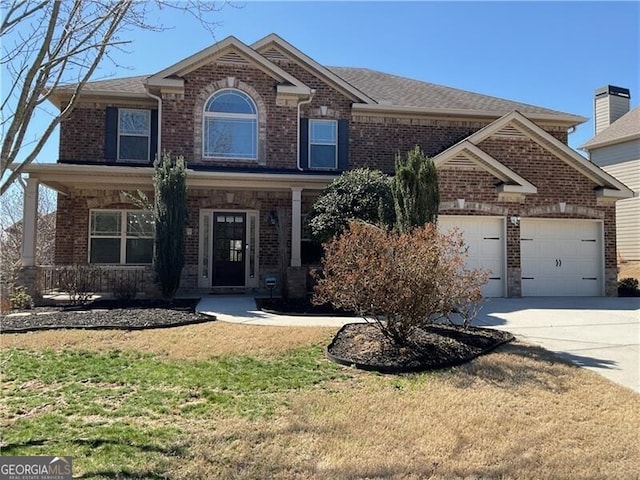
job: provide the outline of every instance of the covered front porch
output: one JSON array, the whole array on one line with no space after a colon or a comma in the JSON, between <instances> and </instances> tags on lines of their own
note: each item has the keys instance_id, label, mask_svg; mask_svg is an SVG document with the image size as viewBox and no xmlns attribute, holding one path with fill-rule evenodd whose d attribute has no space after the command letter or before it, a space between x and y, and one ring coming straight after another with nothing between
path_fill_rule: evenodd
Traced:
<instances>
[{"instance_id":1,"label":"covered front porch","mask_svg":"<svg viewBox=\"0 0 640 480\"><path fill-rule=\"evenodd\" d=\"M271 172L267 173L196 170L187 168L187 205L189 216L185 234L185 266L182 273L180 293L223 293L231 291L266 291L266 281L276 279L275 293L285 293L291 296L303 296L306 292L306 269L301 254L302 218L321 190L333 180L334 175ZM85 265L101 271L100 278L112 278L98 284L101 290L113 290L114 278L134 278L142 295L149 296L157 295L149 256L142 251L152 238L152 234L131 232L131 225L141 223L141 215L125 194L141 191L152 197L153 168L111 165L33 164L28 167L24 200L21 284L27 287L36 297L60 287L54 280L55 272L73 265ZM37 242L38 195L41 184L58 191L58 229L56 233L56 266L46 268L36 265L35 249ZM113 248L113 254L101 254L103 248ZM116 225L110 229L103 226L110 223Z\"/></svg>"}]
</instances>

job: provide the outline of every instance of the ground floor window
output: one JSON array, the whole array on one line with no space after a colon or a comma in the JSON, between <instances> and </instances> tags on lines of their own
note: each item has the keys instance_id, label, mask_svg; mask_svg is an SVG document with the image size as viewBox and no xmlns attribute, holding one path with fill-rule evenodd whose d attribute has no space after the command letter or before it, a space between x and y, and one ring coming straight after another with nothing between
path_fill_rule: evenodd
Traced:
<instances>
[{"instance_id":1,"label":"ground floor window","mask_svg":"<svg viewBox=\"0 0 640 480\"><path fill-rule=\"evenodd\" d=\"M91 210L90 217L89 262L96 264L147 264L152 263L153 253L154 224L152 214L146 211L136 210Z\"/></svg>"}]
</instances>

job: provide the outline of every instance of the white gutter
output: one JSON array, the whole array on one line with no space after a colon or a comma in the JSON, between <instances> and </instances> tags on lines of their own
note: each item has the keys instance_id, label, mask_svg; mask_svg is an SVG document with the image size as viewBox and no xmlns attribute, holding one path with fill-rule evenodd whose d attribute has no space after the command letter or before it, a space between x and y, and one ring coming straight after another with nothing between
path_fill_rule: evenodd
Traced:
<instances>
[{"instance_id":1,"label":"white gutter","mask_svg":"<svg viewBox=\"0 0 640 480\"><path fill-rule=\"evenodd\" d=\"M161 159L162 152L161 151L161 139L162 133L161 135L162 117L162 101L161 97L153 94L146 90L146 94L150 97L154 99L158 102L157 131L157 138L156 159L153 161L155 166Z\"/></svg>"},{"instance_id":2,"label":"white gutter","mask_svg":"<svg viewBox=\"0 0 640 480\"><path fill-rule=\"evenodd\" d=\"M297 169L302 172L303 170L300 164L300 119L301 107L303 104L307 104L311 103L316 92L316 89L311 89L309 99L298 102L297 107Z\"/></svg>"}]
</instances>

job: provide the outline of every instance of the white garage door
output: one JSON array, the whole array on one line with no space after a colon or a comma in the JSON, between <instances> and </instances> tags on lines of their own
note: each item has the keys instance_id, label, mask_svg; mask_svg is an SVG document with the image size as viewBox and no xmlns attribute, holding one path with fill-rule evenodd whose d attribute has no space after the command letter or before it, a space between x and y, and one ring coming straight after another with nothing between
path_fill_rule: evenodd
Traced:
<instances>
[{"instance_id":1,"label":"white garage door","mask_svg":"<svg viewBox=\"0 0 640 480\"><path fill-rule=\"evenodd\" d=\"M601 223L597 221L581 220L521 219L521 244L522 296L600 296L603 291L603 253L601 235Z\"/></svg>"},{"instance_id":2,"label":"white garage door","mask_svg":"<svg viewBox=\"0 0 640 480\"><path fill-rule=\"evenodd\" d=\"M505 238L503 218L470 216L445 216L438 216L438 224L440 231L445 232L456 226L462 231L466 243L469 248L467 262L467 268L485 268L491 270L490 278L483 289L484 297L503 297L505 290Z\"/></svg>"}]
</instances>

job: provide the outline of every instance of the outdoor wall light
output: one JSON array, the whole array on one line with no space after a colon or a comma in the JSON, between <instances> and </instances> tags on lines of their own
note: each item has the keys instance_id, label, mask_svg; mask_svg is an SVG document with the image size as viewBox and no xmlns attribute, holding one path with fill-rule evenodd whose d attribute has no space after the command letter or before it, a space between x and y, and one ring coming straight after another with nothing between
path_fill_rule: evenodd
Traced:
<instances>
[{"instance_id":1,"label":"outdoor wall light","mask_svg":"<svg viewBox=\"0 0 640 480\"><path fill-rule=\"evenodd\" d=\"M271 210L269 214L268 219L269 224L274 226L278 224L278 216L276 211L275 210Z\"/></svg>"},{"instance_id":2,"label":"outdoor wall light","mask_svg":"<svg viewBox=\"0 0 640 480\"><path fill-rule=\"evenodd\" d=\"M521 217L519 216L511 216L510 219L511 223L516 226L519 225L520 221L521 221Z\"/></svg>"}]
</instances>

